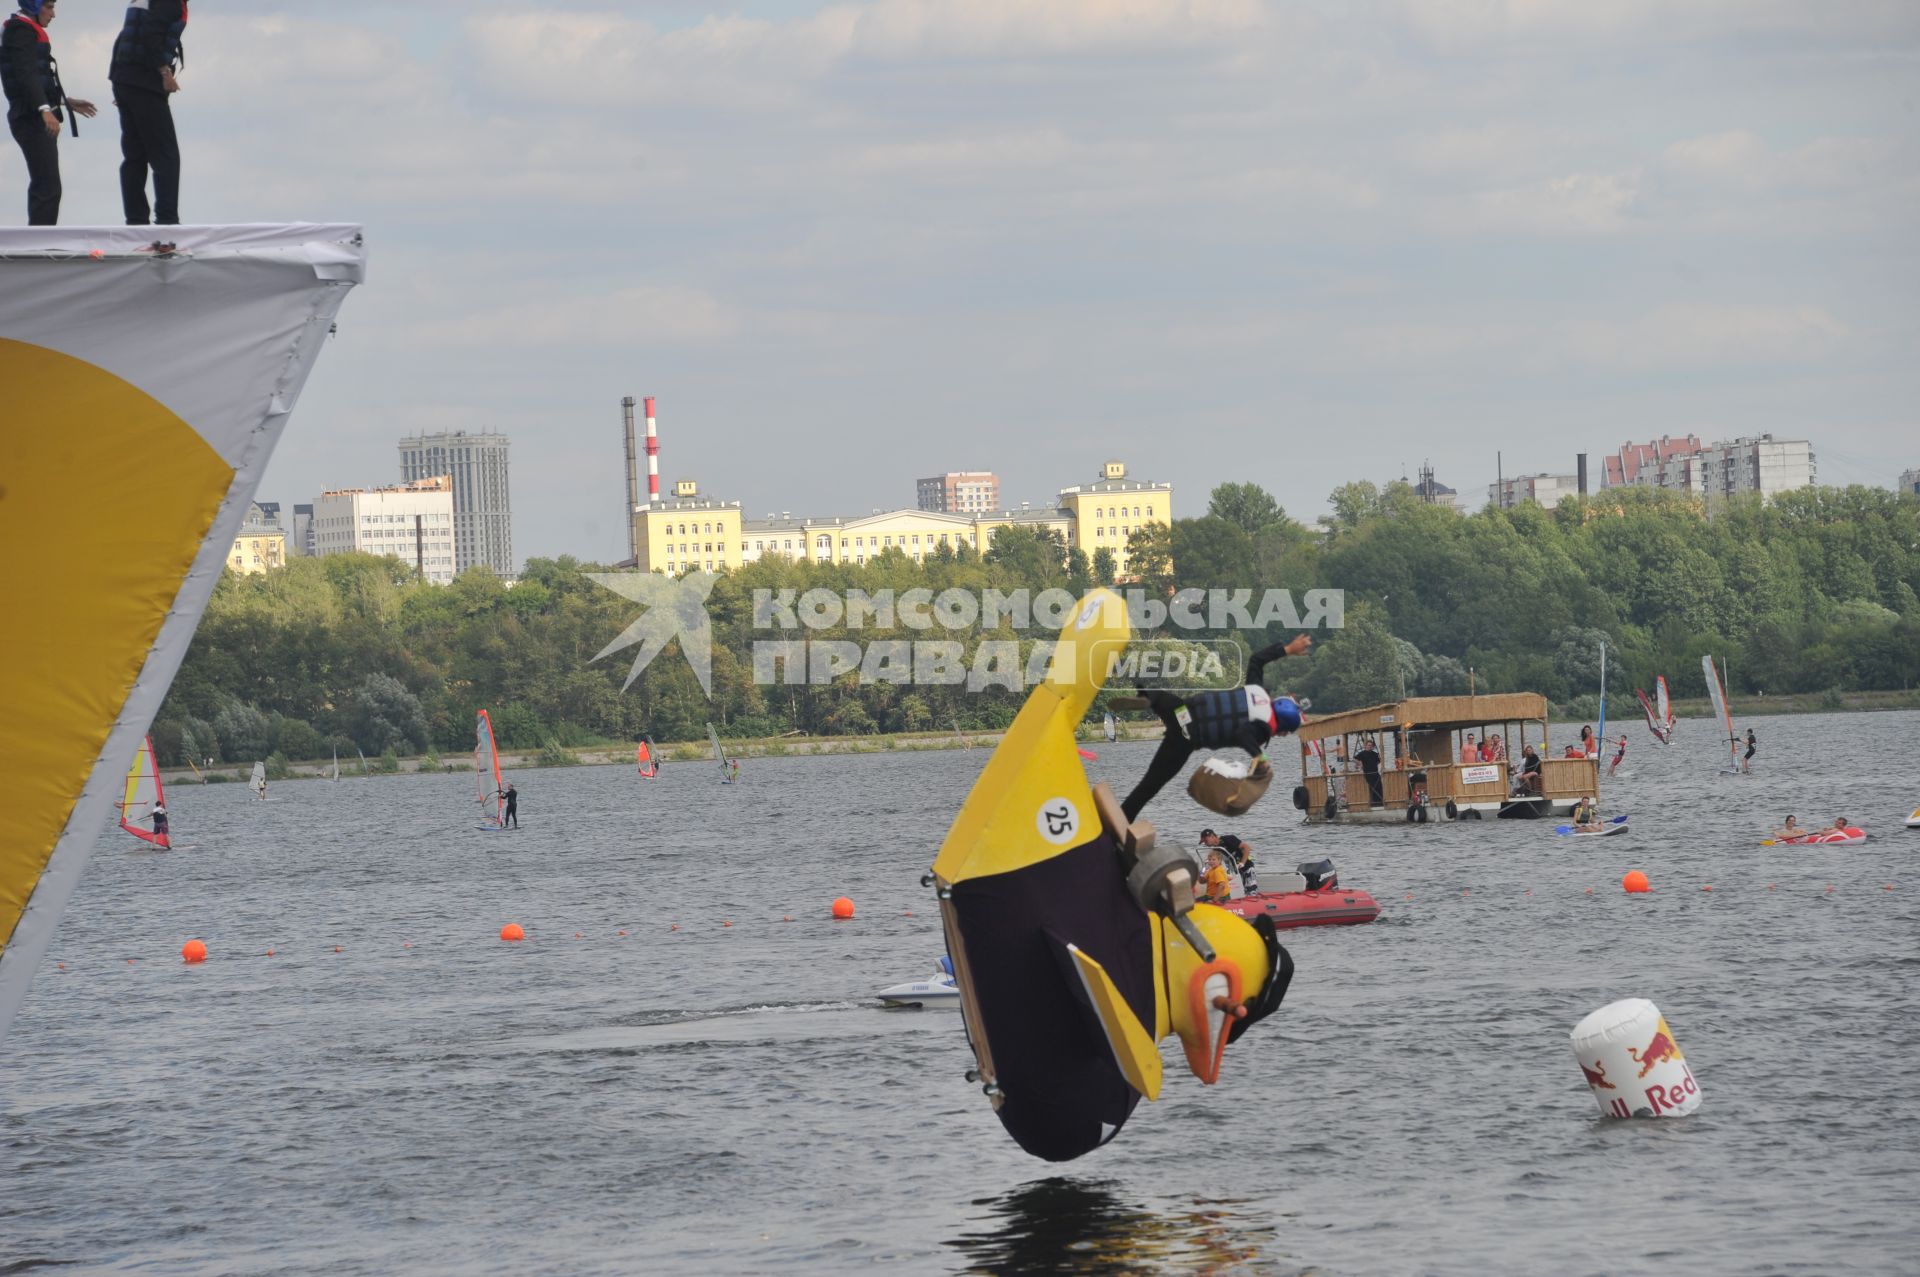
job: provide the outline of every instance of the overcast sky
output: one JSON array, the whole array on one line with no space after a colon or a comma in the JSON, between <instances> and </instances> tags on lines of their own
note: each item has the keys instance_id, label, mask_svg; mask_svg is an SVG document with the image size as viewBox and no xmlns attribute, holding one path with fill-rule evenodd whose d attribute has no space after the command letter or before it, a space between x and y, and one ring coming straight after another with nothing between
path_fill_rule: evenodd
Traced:
<instances>
[{"instance_id":1,"label":"overcast sky","mask_svg":"<svg viewBox=\"0 0 1920 1277\"><path fill-rule=\"evenodd\" d=\"M1198 514L1214 482L1252 479L1311 521L1340 482L1411 476L1424 457L1477 507L1502 449L1508 473L1572 470L1574 452L1692 431L1706 440L1762 431L1814 440L1823 481L1889 484L1920 452L1920 7L1911 0L1344 0L929 0L630 4L198 0L176 112L185 158L182 211L189 222L351 220L365 224L372 261L260 490L271 501L398 479L397 438L420 429L494 429L511 435L516 555L623 555L620 396L658 396L664 480L690 477L747 510L833 515L913 504L914 478L951 469L995 469L1009 501L1041 500L1117 455L1138 475L1176 483L1176 515ZM62 147L68 224L119 220L111 108ZM52 33L71 94L101 101L117 3L66 0ZM0 210L19 218L23 166L11 145L0 163Z\"/></svg>"}]
</instances>

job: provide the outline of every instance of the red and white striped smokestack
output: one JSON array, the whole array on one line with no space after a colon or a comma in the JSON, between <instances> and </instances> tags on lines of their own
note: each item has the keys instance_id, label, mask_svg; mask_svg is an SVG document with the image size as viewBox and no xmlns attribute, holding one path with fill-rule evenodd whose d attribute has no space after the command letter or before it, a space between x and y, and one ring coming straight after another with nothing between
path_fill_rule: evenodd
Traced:
<instances>
[{"instance_id":1,"label":"red and white striped smokestack","mask_svg":"<svg viewBox=\"0 0 1920 1277\"><path fill-rule=\"evenodd\" d=\"M655 413L655 399L649 395L644 402L646 428L645 449L647 455L649 502L656 505L660 499L658 464L658 444Z\"/></svg>"}]
</instances>

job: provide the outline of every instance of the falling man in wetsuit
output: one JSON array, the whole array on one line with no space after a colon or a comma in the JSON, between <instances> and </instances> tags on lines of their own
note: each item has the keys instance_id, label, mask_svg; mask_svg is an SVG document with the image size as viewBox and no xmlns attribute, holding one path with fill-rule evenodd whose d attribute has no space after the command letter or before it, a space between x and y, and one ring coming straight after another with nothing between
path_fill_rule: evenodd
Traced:
<instances>
[{"instance_id":1,"label":"falling man in wetsuit","mask_svg":"<svg viewBox=\"0 0 1920 1277\"><path fill-rule=\"evenodd\" d=\"M1121 804L1126 817L1133 821L1164 786L1181 772L1197 748L1218 749L1238 747L1258 760L1272 736L1290 734L1302 724L1300 706L1290 697L1273 697L1263 685L1265 666L1283 657L1302 654L1311 646L1311 637L1303 634L1284 644L1274 644L1250 654L1246 685L1230 690L1206 691L1185 699L1165 690L1147 691L1142 698L1113 698L1115 708L1150 707L1166 725L1166 733L1142 779Z\"/></svg>"}]
</instances>

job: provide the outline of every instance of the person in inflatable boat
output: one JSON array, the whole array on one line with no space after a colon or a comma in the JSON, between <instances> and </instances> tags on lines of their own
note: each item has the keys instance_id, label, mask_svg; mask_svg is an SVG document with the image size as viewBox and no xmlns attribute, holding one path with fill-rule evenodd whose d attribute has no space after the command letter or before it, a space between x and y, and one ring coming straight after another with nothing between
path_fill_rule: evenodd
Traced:
<instances>
[{"instance_id":1,"label":"person in inflatable boat","mask_svg":"<svg viewBox=\"0 0 1920 1277\"><path fill-rule=\"evenodd\" d=\"M1206 691L1184 699L1167 690L1149 690L1139 697L1113 698L1112 705L1125 709L1150 708L1165 723L1166 732L1143 777L1121 805L1128 820L1137 819L1147 805L1185 766L1196 749L1242 748L1253 761L1244 777L1214 772L1220 783L1211 782L1207 768L1197 772L1190 790L1196 800L1223 815L1241 815L1254 804L1270 779L1273 771L1262 755L1273 736L1290 734L1302 725L1302 708L1291 696L1274 696L1263 686L1265 666L1281 658L1305 653L1312 639L1303 633L1285 644L1273 644L1249 655L1247 684L1235 689Z\"/></svg>"}]
</instances>

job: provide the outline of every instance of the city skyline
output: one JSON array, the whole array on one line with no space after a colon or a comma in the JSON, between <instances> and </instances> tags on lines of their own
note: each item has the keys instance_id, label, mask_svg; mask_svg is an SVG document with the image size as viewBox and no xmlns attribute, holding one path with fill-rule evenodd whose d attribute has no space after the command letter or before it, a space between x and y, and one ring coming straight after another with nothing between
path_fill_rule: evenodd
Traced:
<instances>
[{"instance_id":1,"label":"city skyline","mask_svg":"<svg viewBox=\"0 0 1920 1277\"><path fill-rule=\"evenodd\" d=\"M602 476L622 459L610 408L623 393L658 396L664 472L727 487L750 509L866 510L878 495L956 465L995 469L1006 501L1039 500L1086 455L1119 455L1190 493L1222 474L1260 483L1307 523L1346 479L1412 477L1423 460L1460 493L1484 492L1499 448L1514 471L1562 470L1571 454L1662 435L1813 437L1824 481L1883 484L1920 461L1920 277L1909 246L1920 159L1904 97L1920 28L1910 4L1596 6L1397 0L1321 10L1243 0L1060 3L1042 21L1001 0L592 7L572 0L542 6L537 42L507 10L344 0L320 14L237 0L197 27L177 112L195 153L187 217L228 223L338 217L365 224L373 287L344 319L263 488L284 499L389 477L392 438L451 429L498 431L515 439L515 555L624 556L623 527ZM333 124L345 75L396 87L390 106L408 126L372 144ZM121 13L74 7L60 19L62 65L103 67ZM73 173L62 215L74 225L121 221L114 182ZM333 36L357 33L345 65Z\"/></svg>"}]
</instances>

